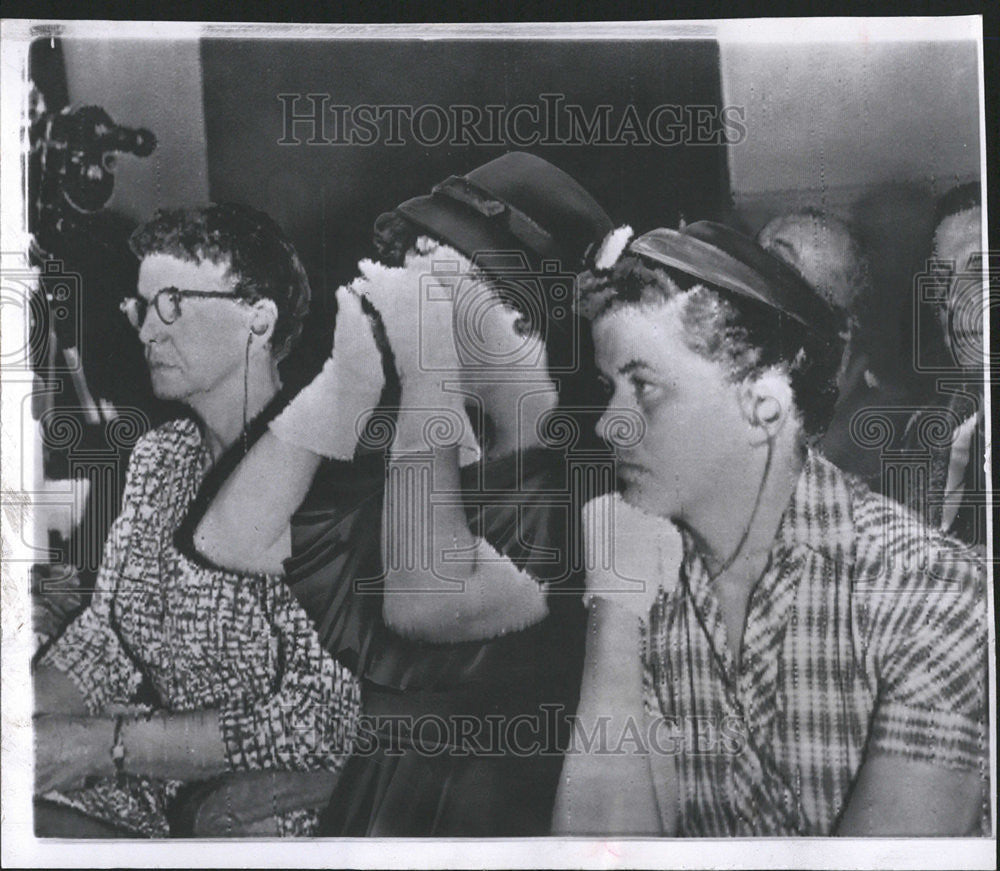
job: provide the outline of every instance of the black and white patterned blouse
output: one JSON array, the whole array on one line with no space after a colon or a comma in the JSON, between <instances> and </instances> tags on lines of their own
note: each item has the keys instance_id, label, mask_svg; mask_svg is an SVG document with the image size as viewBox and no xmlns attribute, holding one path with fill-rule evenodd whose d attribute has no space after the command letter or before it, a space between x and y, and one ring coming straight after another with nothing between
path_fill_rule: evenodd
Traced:
<instances>
[{"instance_id":1,"label":"black and white patterned blouse","mask_svg":"<svg viewBox=\"0 0 1000 871\"><path fill-rule=\"evenodd\" d=\"M339 769L349 750L359 702L356 678L323 649L311 623L279 577L228 572L195 564L174 546L174 533L186 514L212 461L195 423L177 419L150 432L138 442L131 459L120 513L109 533L91 605L67 629L40 661L67 674L82 692L91 714L106 713L152 692L158 708L178 712L216 708L231 770L283 769L292 770ZM80 790L48 796L90 815L146 836L167 836L169 804L182 783L130 776L124 786L105 778ZM284 835L309 835L316 820L312 811L293 811L278 818L279 832Z\"/></svg>"}]
</instances>

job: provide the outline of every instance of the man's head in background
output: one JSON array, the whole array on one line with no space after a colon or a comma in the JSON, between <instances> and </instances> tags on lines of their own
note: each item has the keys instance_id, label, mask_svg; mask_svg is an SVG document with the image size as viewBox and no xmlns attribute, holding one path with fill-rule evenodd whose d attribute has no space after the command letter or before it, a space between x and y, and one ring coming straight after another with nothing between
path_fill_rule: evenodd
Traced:
<instances>
[{"instance_id":1,"label":"man's head in background","mask_svg":"<svg viewBox=\"0 0 1000 871\"><path fill-rule=\"evenodd\" d=\"M850 339L855 339L866 318L866 311L872 300L873 290L869 256L854 230L844 221L828 213L814 209L803 209L773 218L758 234L757 241L761 246L790 265L836 309L845 314Z\"/></svg>"},{"instance_id":2,"label":"man's head in background","mask_svg":"<svg viewBox=\"0 0 1000 871\"><path fill-rule=\"evenodd\" d=\"M976 181L953 188L940 199L935 210L932 258L947 284L947 290L938 309L938 315L945 341L955 362L964 369L974 370L983 367L983 319L985 308L982 268L982 220L980 183Z\"/></svg>"},{"instance_id":3,"label":"man's head in background","mask_svg":"<svg viewBox=\"0 0 1000 871\"><path fill-rule=\"evenodd\" d=\"M760 245L797 269L804 278L823 295L830 304L854 316L871 291L871 272L868 257L861 242L849 224L834 215L815 209L807 208L773 218L758 234L757 240Z\"/></svg>"}]
</instances>

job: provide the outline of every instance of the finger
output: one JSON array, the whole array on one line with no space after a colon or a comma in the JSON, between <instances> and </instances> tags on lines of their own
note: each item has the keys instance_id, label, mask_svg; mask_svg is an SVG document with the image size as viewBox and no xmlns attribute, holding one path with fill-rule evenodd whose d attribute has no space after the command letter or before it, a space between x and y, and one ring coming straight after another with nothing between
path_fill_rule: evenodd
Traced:
<instances>
[{"instance_id":1,"label":"finger","mask_svg":"<svg viewBox=\"0 0 1000 871\"><path fill-rule=\"evenodd\" d=\"M281 441L303 448L321 456L346 460L352 459L358 442L363 436L365 426L379 402L384 385L381 354L375 341L370 320L361 307L361 301L357 294L342 287L337 294L339 305L332 352L317 377L299 393L270 425L271 430Z\"/></svg>"}]
</instances>

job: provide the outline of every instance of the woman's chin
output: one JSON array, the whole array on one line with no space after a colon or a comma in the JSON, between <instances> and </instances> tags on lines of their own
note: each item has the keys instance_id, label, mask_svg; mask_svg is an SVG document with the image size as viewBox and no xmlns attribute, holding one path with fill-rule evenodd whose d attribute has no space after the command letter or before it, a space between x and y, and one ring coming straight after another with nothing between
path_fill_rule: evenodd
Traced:
<instances>
[{"instance_id":1,"label":"woman's chin","mask_svg":"<svg viewBox=\"0 0 1000 871\"><path fill-rule=\"evenodd\" d=\"M627 482L622 482L621 493L622 499L630 506L638 509L647 514L666 517L660 501L654 498L655 494L651 492L649 487L639 482Z\"/></svg>"}]
</instances>

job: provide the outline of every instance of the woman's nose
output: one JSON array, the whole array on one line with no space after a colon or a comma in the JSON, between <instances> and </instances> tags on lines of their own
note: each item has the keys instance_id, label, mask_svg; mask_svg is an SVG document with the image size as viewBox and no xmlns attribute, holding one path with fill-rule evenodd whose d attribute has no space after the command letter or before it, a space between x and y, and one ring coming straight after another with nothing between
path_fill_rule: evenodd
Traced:
<instances>
[{"instance_id":1,"label":"woman's nose","mask_svg":"<svg viewBox=\"0 0 1000 871\"><path fill-rule=\"evenodd\" d=\"M610 398L608 406L604 410L597 422L595 428L598 437L607 442L609 441L609 426L614 417L617 410L613 406L613 397Z\"/></svg>"},{"instance_id":2,"label":"woman's nose","mask_svg":"<svg viewBox=\"0 0 1000 871\"><path fill-rule=\"evenodd\" d=\"M620 405L615 406L613 396L611 401L598 420L595 427L597 434L608 446L616 451L635 447L642 441L646 430L646 422L642 415L634 408Z\"/></svg>"},{"instance_id":3,"label":"woman's nose","mask_svg":"<svg viewBox=\"0 0 1000 871\"><path fill-rule=\"evenodd\" d=\"M153 305L150 305L146 310L143 321L139 329L139 336L140 340L144 345L155 341L160 337L167 326L159 316Z\"/></svg>"}]
</instances>

